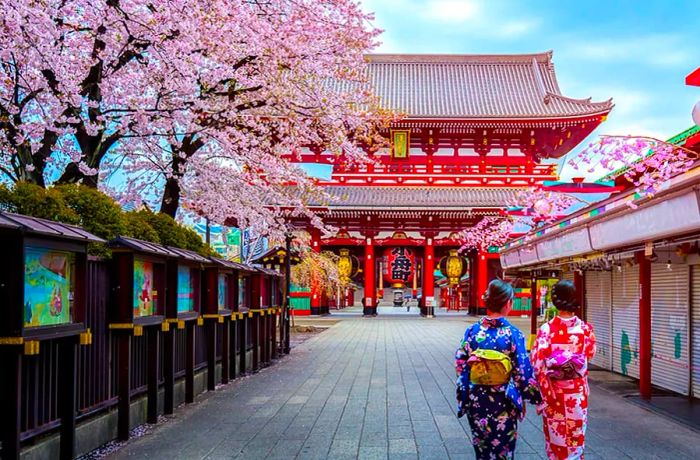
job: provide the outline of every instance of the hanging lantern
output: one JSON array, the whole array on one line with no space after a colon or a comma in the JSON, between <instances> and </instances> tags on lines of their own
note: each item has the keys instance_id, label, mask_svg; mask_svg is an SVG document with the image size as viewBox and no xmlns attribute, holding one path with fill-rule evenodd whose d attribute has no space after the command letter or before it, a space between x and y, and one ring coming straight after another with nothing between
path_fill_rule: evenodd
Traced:
<instances>
[{"instance_id":1,"label":"hanging lantern","mask_svg":"<svg viewBox=\"0 0 700 460\"><path fill-rule=\"evenodd\" d=\"M533 206L535 212L540 215L545 216L551 214L552 210L552 204L546 199L543 198L536 201Z\"/></svg>"},{"instance_id":2,"label":"hanging lantern","mask_svg":"<svg viewBox=\"0 0 700 460\"><path fill-rule=\"evenodd\" d=\"M692 113L692 118L696 125L700 127L700 101L698 101L693 108Z\"/></svg>"},{"instance_id":3,"label":"hanging lantern","mask_svg":"<svg viewBox=\"0 0 700 460\"><path fill-rule=\"evenodd\" d=\"M459 285L460 279L466 272L468 266L464 258L458 255L458 251L455 249L451 249L448 256L444 257L440 260L439 266L441 274L447 278L449 285L453 287Z\"/></svg>"},{"instance_id":4,"label":"hanging lantern","mask_svg":"<svg viewBox=\"0 0 700 460\"><path fill-rule=\"evenodd\" d=\"M339 277L344 283L349 283L351 279L357 274L359 267L359 260L353 255L351 255L349 249L340 249L339 253L340 255L337 264Z\"/></svg>"},{"instance_id":5,"label":"hanging lantern","mask_svg":"<svg viewBox=\"0 0 700 460\"><path fill-rule=\"evenodd\" d=\"M383 272L384 280L391 284L395 288L404 288L412 279L413 273L415 269L415 258L412 250L404 247L395 247L393 248L387 248L384 252L385 261Z\"/></svg>"}]
</instances>

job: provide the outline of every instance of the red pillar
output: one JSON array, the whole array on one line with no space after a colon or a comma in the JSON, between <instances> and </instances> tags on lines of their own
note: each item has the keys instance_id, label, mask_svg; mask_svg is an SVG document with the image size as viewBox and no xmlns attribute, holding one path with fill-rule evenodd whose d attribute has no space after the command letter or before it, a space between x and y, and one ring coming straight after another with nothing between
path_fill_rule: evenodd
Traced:
<instances>
[{"instance_id":1,"label":"red pillar","mask_svg":"<svg viewBox=\"0 0 700 460\"><path fill-rule=\"evenodd\" d=\"M576 270L574 273L574 283L577 295L578 304L579 308L579 314L582 319L585 319L586 315L585 306L585 282L583 272Z\"/></svg>"},{"instance_id":2,"label":"red pillar","mask_svg":"<svg viewBox=\"0 0 700 460\"><path fill-rule=\"evenodd\" d=\"M639 310L639 386L640 396L644 399L650 399L651 395L651 291L651 263L649 259L645 257L643 253L637 253L637 259L639 266L639 279L640 287Z\"/></svg>"},{"instance_id":3,"label":"red pillar","mask_svg":"<svg viewBox=\"0 0 700 460\"><path fill-rule=\"evenodd\" d=\"M346 300L346 307L353 307L354 305L354 289L350 288L347 289Z\"/></svg>"},{"instance_id":4,"label":"red pillar","mask_svg":"<svg viewBox=\"0 0 700 460\"><path fill-rule=\"evenodd\" d=\"M423 309L422 313L426 316L431 317L434 315L434 307L435 303L434 294L434 266L435 268L433 238L429 237L425 239L423 270L423 292L422 296L423 302Z\"/></svg>"},{"instance_id":5,"label":"red pillar","mask_svg":"<svg viewBox=\"0 0 700 460\"><path fill-rule=\"evenodd\" d=\"M532 335L537 333L537 320L539 309L538 295L537 284L537 277L533 274L531 281L531 300L530 323L530 334Z\"/></svg>"},{"instance_id":6,"label":"red pillar","mask_svg":"<svg viewBox=\"0 0 700 460\"><path fill-rule=\"evenodd\" d=\"M481 250L477 252L476 273L476 289L477 303L478 307L485 307L483 296L487 289L488 285L487 255L487 254Z\"/></svg>"},{"instance_id":7,"label":"red pillar","mask_svg":"<svg viewBox=\"0 0 700 460\"><path fill-rule=\"evenodd\" d=\"M312 280L311 293L310 306L312 315L319 315L321 312L321 287L316 284L316 280ZM317 253L321 252L320 237L320 230L314 227L311 231L311 250Z\"/></svg>"},{"instance_id":8,"label":"red pillar","mask_svg":"<svg viewBox=\"0 0 700 460\"><path fill-rule=\"evenodd\" d=\"M364 260L364 276L365 280L364 289L364 296L363 315L371 315L376 314L375 295L375 263L373 242L371 238L366 238L364 250L365 251Z\"/></svg>"}]
</instances>

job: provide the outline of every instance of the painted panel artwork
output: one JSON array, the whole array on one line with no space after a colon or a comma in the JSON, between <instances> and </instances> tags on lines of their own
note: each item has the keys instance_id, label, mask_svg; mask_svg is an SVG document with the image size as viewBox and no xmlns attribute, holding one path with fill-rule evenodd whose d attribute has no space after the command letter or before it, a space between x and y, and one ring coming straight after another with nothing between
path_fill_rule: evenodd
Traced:
<instances>
[{"instance_id":1,"label":"painted panel artwork","mask_svg":"<svg viewBox=\"0 0 700 460\"><path fill-rule=\"evenodd\" d=\"M134 290L133 313L134 317L138 317L149 316L155 314L155 305L157 293L154 288L154 271L152 262L136 259L134 263Z\"/></svg>"},{"instance_id":2,"label":"painted panel artwork","mask_svg":"<svg viewBox=\"0 0 700 460\"><path fill-rule=\"evenodd\" d=\"M74 276L75 257L73 253L38 247L25 247L24 307L24 327L31 327L55 325L70 323L72 319L72 306L75 283Z\"/></svg>"},{"instance_id":3,"label":"painted panel artwork","mask_svg":"<svg viewBox=\"0 0 700 460\"><path fill-rule=\"evenodd\" d=\"M177 312L189 312L194 310L194 288L193 286L190 267L186 266L178 266L178 280L177 303Z\"/></svg>"},{"instance_id":4,"label":"painted panel artwork","mask_svg":"<svg viewBox=\"0 0 700 460\"><path fill-rule=\"evenodd\" d=\"M227 276L224 274L219 274L218 279L218 309L225 309L229 308L226 300L228 297L228 289Z\"/></svg>"}]
</instances>

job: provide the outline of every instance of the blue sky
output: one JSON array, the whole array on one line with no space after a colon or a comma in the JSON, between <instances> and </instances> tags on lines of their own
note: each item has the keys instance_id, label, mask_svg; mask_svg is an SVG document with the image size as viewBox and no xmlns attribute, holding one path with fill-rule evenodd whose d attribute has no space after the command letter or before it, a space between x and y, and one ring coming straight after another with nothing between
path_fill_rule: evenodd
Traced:
<instances>
[{"instance_id":1,"label":"blue sky","mask_svg":"<svg viewBox=\"0 0 700 460\"><path fill-rule=\"evenodd\" d=\"M700 1L609 1L435 0L362 0L364 9L376 13L375 25L385 31L379 39L382 43L376 51L388 53L526 53L553 50L555 66L562 91L565 95L578 98L591 97L595 100L613 98L616 105L609 118L594 134L641 134L667 138L692 126L691 109L700 98L700 88L684 86L684 77L700 65ZM569 171L562 170L563 178Z\"/></svg>"}]
</instances>

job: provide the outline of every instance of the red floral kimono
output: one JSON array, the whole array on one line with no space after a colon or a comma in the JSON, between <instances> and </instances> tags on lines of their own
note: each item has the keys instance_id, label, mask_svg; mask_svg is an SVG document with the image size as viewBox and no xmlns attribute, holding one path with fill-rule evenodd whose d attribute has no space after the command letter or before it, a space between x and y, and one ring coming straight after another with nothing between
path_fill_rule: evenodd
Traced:
<instances>
[{"instance_id":1,"label":"red floral kimono","mask_svg":"<svg viewBox=\"0 0 700 460\"><path fill-rule=\"evenodd\" d=\"M565 319L557 316L539 329L536 342L531 352L531 359L543 399L543 429L545 437L547 456L552 460L583 459L585 433L587 425L587 414L589 389L587 378L588 372L587 363L595 354L595 337L592 326L575 316Z\"/></svg>"}]
</instances>

